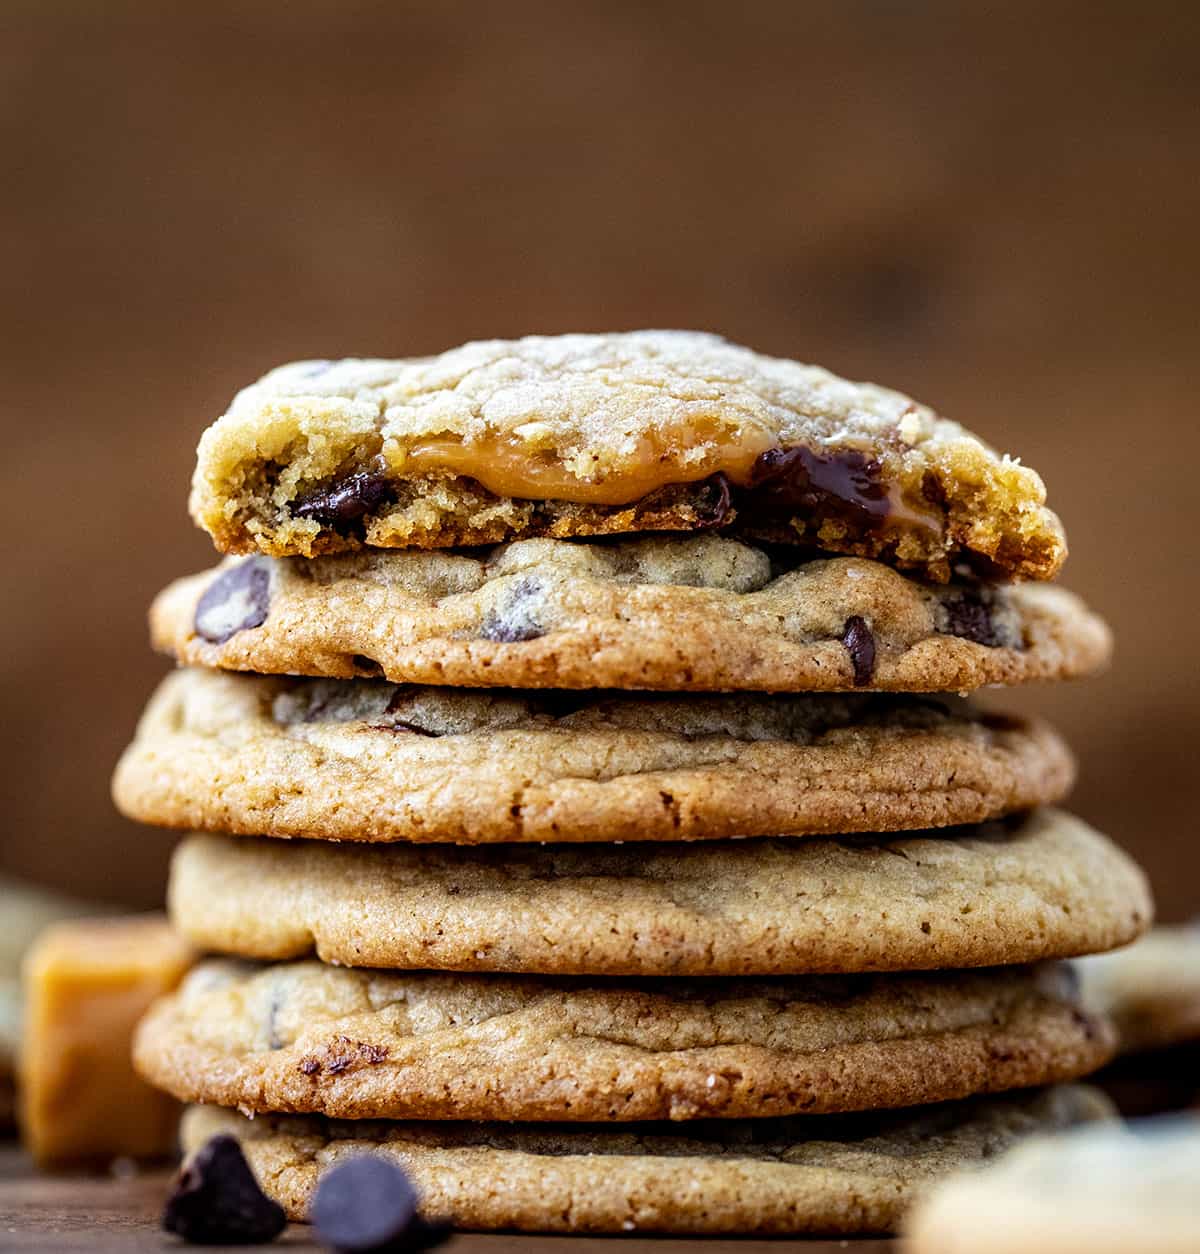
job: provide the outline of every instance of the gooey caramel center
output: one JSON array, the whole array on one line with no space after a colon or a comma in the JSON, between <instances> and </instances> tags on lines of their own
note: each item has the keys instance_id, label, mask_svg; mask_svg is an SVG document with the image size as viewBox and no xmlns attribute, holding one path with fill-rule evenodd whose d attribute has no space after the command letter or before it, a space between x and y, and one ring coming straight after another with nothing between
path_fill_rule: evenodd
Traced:
<instances>
[{"instance_id":1,"label":"gooey caramel center","mask_svg":"<svg viewBox=\"0 0 1200 1254\"><path fill-rule=\"evenodd\" d=\"M550 448L540 449L514 437L490 437L469 442L449 438L425 440L400 450L390 469L408 476L446 474L472 478L499 498L550 500L611 507L633 504L668 486L691 484L722 474L734 486L797 507L797 513L839 514L862 530L903 528L938 535L943 529L943 519L927 500L911 500L896 482L883 480L878 463L855 449L814 450L803 447L784 449L767 431L740 431L735 439L713 424L698 423L689 427L640 435L633 453L623 452L619 466L608 472L598 465L593 475L580 476Z\"/></svg>"},{"instance_id":2,"label":"gooey caramel center","mask_svg":"<svg viewBox=\"0 0 1200 1254\"><path fill-rule=\"evenodd\" d=\"M736 439L707 434L702 428L673 431L669 439L659 434L640 435L632 452L622 452L619 467L609 472L598 464L593 474L580 475L551 449L539 449L520 439L489 437L468 443L453 439L424 440L401 451L401 461L392 467L409 477L438 472L472 478L498 497L559 501L615 507L633 503L669 485L693 483L721 473L739 486L749 486L757 458L777 443L766 433L739 433Z\"/></svg>"}]
</instances>

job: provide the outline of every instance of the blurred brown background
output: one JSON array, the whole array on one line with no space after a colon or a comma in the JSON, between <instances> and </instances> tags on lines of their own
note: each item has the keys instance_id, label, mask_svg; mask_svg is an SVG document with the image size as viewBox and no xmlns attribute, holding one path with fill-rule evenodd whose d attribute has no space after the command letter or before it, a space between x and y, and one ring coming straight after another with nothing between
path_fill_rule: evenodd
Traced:
<instances>
[{"instance_id":1,"label":"blurred brown background","mask_svg":"<svg viewBox=\"0 0 1200 1254\"><path fill-rule=\"evenodd\" d=\"M212 559L184 509L196 438L237 388L280 360L308 356L428 354L471 337L645 326L695 326L912 391L1042 470L1073 541L1067 580L1112 619L1120 638L1118 666L1106 680L1011 698L1054 715L1077 744L1083 766L1076 807L1134 848L1152 871L1165 917L1200 908L1200 861L1193 824L1200 597L1193 549L1200 379L1200 7L1190 4L641 3L94 5L8 4L0 15L0 267L5 554L0 649L4 688L1 867L81 892L142 905L159 899L171 835L122 822L108 803L107 775L164 663L147 651L142 612L159 585Z\"/></svg>"}]
</instances>

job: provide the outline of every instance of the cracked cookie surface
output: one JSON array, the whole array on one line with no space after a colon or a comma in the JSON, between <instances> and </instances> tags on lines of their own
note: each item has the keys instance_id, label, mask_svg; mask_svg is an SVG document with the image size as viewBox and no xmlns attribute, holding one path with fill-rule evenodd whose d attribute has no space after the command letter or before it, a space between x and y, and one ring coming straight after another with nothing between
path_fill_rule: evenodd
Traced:
<instances>
[{"instance_id":1,"label":"cracked cookie surface","mask_svg":"<svg viewBox=\"0 0 1200 1254\"><path fill-rule=\"evenodd\" d=\"M114 778L114 795L123 812L142 821L246 834L362 841L490 842L688 839L921 828L982 820L1064 796L1073 779L1073 763L1066 747L1048 725L977 712L961 699L874 695L688 695L494 690L399 686L380 681L299 679L192 669L171 674L152 699Z\"/></svg>"},{"instance_id":2,"label":"cracked cookie surface","mask_svg":"<svg viewBox=\"0 0 1200 1254\"><path fill-rule=\"evenodd\" d=\"M689 976L912 970L1003 965L1096 952L1132 941L1149 926L1153 909L1144 875L1121 850L1079 820L1059 811L1040 811L1024 819L911 835L622 845L374 846L192 835L181 842L174 856L169 891L172 921L198 948L266 960L308 956L355 967L598 975Z\"/></svg>"},{"instance_id":3,"label":"cracked cookie surface","mask_svg":"<svg viewBox=\"0 0 1200 1254\"><path fill-rule=\"evenodd\" d=\"M372 551L313 559L253 557L229 560L213 570L176 581L161 593L150 612L154 645L185 663L245 671L472 686L800 691L868 689L962 692L990 684L1069 678L1093 673L1107 662L1112 642L1105 624L1068 591L1042 584L922 583L878 562L846 557L797 563L784 550L713 535L597 541L525 540L472 552ZM857 619L869 642L869 666L857 656L849 635Z\"/></svg>"},{"instance_id":4,"label":"cracked cookie surface","mask_svg":"<svg viewBox=\"0 0 1200 1254\"><path fill-rule=\"evenodd\" d=\"M1114 1053L1115 1035L1107 1019L1082 1012L1073 973L1067 965L911 975L821 976L772 982L746 980L608 982L349 970L312 961L265 966L211 959L194 970L175 994L158 1002L139 1028L133 1056L142 1076L182 1100L260 1112L308 1112L340 1118L619 1121L812 1114L914 1105L1076 1078L1098 1068Z\"/></svg>"},{"instance_id":5,"label":"cracked cookie surface","mask_svg":"<svg viewBox=\"0 0 1200 1254\"><path fill-rule=\"evenodd\" d=\"M295 1219L303 1219L321 1173L356 1154L379 1153L400 1165L414 1179L424 1213L464 1229L612 1233L639 1231L682 1234L845 1235L893 1232L912 1203L937 1180L957 1170L979 1166L1026 1136L1112 1116L1112 1107L1100 1093L1083 1086L1066 1085L1029 1093L950 1103L912 1111L788 1119L716 1121L687 1126L646 1124L606 1130L576 1126L329 1121L316 1116L258 1116L252 1120L217 1107L192 1107L185 1113L181 1134L185 1153L219 1132L237 1136L261 1185Z\"/></svg>"},{"instance_id":6,"label":"cracked cookie surface","mask_svg":"<svg viewBox=\"0 0 1200 1254\"><path fill-rule=\"evenodd\" d=\"M223 551L310 556L365 547L446 547L544 535L559 538L640 531L733 528L743 534L884 560L944 581L958 564L1020 577L1052 578L1067 555L1064 535L1037 474L906 396L871 384L851 383L814 366L772 357L697 332L653 331L476 342L424 359L301 362L279 368L242 392L201 438L191 497L191 514Z\"/></svg>"}]
</instances>

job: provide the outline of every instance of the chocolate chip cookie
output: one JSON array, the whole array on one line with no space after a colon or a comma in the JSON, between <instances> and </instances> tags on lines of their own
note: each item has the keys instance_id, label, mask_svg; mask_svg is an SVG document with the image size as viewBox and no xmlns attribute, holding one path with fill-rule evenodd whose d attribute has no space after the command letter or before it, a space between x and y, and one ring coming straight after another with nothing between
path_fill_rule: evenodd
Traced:
<instances>
[{"instance_id":1,"label":"chocolate chip cookie","mask_svg":"<svg viewBox=\"0 0 1200 1254\"><path fill-rule=\"evenodd\" d=\"M242 392L200 441L190 511L222 551L308 556L363 548L470 546L535 536L562 538L641 531L722 529L819 551L872 557L945 581L961 563L979 571L1041 579L1053 577L1066 557L1065 538L1038 475L907 396L873 385L850 383L817 367L765 356L707 334L674 330L476 342L428 359L301 362L278 369Z\"/></svg>"},{"instance_id":2,"label":"chocolate chip cookie","mask_svg":"<svg viewBox=\"0 0 1200 1254\"><path fill-rule=\"evenodd\" d=\"M185 1113L181 1137L185 1151L194 1151L215 1133L230 1133L239 1139L263 1189L295 1219L303 1219L321 1173L357 1154L379 1153L404 1168L417 1186L424 1215L450 1220L458 1228L585 1233L653 1232L682 1234L831 1235L893 1232L916 1199L949 1173L981 1165L1024 1137L1111 1115L1104 1096L1086 1087L1063 1087L898 1112L783 1119L699 1122L688 1126L644 1124L614 1128L549 1125L329 1121L317 1116L258 1115L252 1120L217 1107L193 1107Z\"/></svg>"},{"instance_id":3,"label":"chocolate chip cookie","mask_svg":"<svg viewBox=\"0 0 1200 1254\"><path fill-rule=\"evenodd\" d=\"M249 556L171 584L155 601L150 620L155 646L188 664L250 671L472 686L799 691L871 689L898 691L966 691L990 684L1069 678L1093 673L1106 663L1112 646L1106 625L1069 592L1043 584L923 583L878 562L853 557L797 562L787 550L712 535L596 541L526 540L473 551L371 551L313 559Z\"/></svg>"},{"instance_id":4,"label":"chocolate chip cookie","mask_svg":"<svg viewBox=\"0 0 1200 1254\"><path fill-rule=\"evenodd\" d=\"M809 696L618 694L407 687L380 681L293 679L193 669L166 678L115 773L114 794L122 812L141 821L238 833L349 840L481 843L513 841L664 840L904 829L979 821L1064 796L1073 779L1073 762L1062 740L1045 724L978 712L963 700L874 694Z\"/></svg>"},{"instance_id":5,"label":"chocolate chip cookie","mask_svg":"<svg viewBox=\"0 0 1200 1254\"><path fill-rule=\"evenodd\" d=\"M1118 1027L1123 1053L1164 1048L1200 1040L1200 919L1189 924L1157 927L1129 948L1114 953L1079 959L1076 965L1087 1002L1099 1013L1112 1016Z\"/></svg>"},{"instance_id":6,"label":"chocolate chip cookie","mask_svg":"<svg viewBox=\"0 0 1200 1254\"><path fill-rule=\"evenodd\" d=\"M169 893L172 922L201 949L263 959L295 958L314 953L326 961L361 967L594 975L689 976L916 970L1001 965L1101 951L1132 940L1148 927L1153 908L1144 875L1124 853L1076 818L1052 810L993 824L909 835L684 843L469 847L396 845L370 847L321 841L280 842L195 834L182 842L174 856Z\"/></svg>"},{"instance_id":7,"label":"chocolate chip cookie","mask_svg":"<svg viewBox=\"0 0 1200 1254\"><path fill-rule=\"evenodd\" d=\"M1193 1254L1200 1245L1200 1196L1195 1185L1200 1176L1200 1119L1193 1114L1122 1123L1107 1120L1054 1135L1040 1135L1010 1149L984 1171L954 1177L932 1189L905 1224L910 1254L1011 1254L1015 1251L1038 1251L1047 1254L1140 1254L1151 1249L1158 1254Z\"/></svg>"},{"instance_id":8,"label":"chocolate chip cookie","mask_svg":"<svg viewBox=\"0 0 1200 1254\"><path fill-rule=\"evenodd\" d=\"M1116 1036L1106 1018L1082 1011L1073 972L1066 964L924 975L820 976L770 982L746 980L610 982L351 970L309 961L264 966L213 959L194 970L177 993L160 1001L141 1024L133 1055L143 1077L181 1099L254 1112L309 1112L340 1118L613 1121L810 1114L913 1105L1077 1078L1109 1060Z\"/></svg>"}]
</instances>

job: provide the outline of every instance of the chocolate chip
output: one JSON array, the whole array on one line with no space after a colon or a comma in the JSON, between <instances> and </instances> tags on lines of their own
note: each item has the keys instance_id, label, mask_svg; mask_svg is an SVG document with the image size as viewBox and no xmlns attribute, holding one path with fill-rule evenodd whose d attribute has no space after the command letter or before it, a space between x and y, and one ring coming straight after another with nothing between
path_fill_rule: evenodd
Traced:
<instances>
[{"instance_id":1,"label":"chocolate chip","mask_svg":"<svg viewBox=\"0 0 1200 1254\"><path fill-rule=\"evenodd\" d=\"M273 1051L281 1050L285 1042L278 1032L278 1016L284 1005L285 995L277 982L271 989L267 1018L267 1030L268 1048Z\"/></svg>"},{"instance_id":2,"label":"chocolate chip","mask_svg":"<svg viewBox=\"0 0 1200 1254\"><path fill-rule=\"evenodd\" d=\"M536 639L545 634L541 629L527 623L515 623L489 615L481 626L481 636L485 639L499 643L517 643Z\"/></svg>"},{"instance_id":3,"label":"chocolate chip","mask_svg":"<svg viewBox=\"0 0 1200 1254\"><path fill-rule=\"evenodd\" d=\"M197 603L194 619L195 632L211 643L222 644L238 632L261 625L268 617L270 597L270 568L267 558L251 557L222 572L209 585Z\"/></svg>"},{"instance_id":4,"label":"chocolate chip","mask_svg":"<svg viewBox=\"0 0 1200 1254\"><path fill-rule=\"evenodd\" d=\"M865 620L860 616L855 615L847 619L844 626L842 641L850 657L854 674L854 686L859 687L867 686L874 677L876 654L875 639Z\"/></svg>"},{"instance_id":5,"label":"chocolate chip","mask_svg":"<svg viewBox=\"0 0 1200 1254\"><path fill-rule=\"evenodd\" d=\"M697 525L702 528L718 528L724 525L732 511L732 494L729 480L724 473L719 473L702 482L693 507L697 516Z\"/></svg>"},{"instance_id":6,"label":"chocolate chip","mask_svg":"<svg viewBox=\"0 0 1200 1254\"><path fill-rule=\"evenodd\" d=\"M284 1210L261 1191L236 1139L228 1135L217 1135L207 1141L182 1168L166 1204L162 1221L163 1228L194 1244L253 1244L271 1242L287 1226Z\"/></svg>"},{"instance_id":7,"label":"chocolate chip","mask_svg":"<svg viewBox=\"0 0 1200 1254\"><path fill-rule=\"evenodd\" d=\"M486 615L480 627L481 638L498 643L514 643L536 639L546 634L546 629L538 617L536 603L544 591L543 581L535 577L523 576L514 580L507 590L502 606Z\"/></svg>"},{"instance_id":8,"label":"chocolate chip","mask_svg":"<svg viewBox=\"0 0 1200 1254\"><path fill-rule=\"evenodd\" d=\"M411 721L391 717L403 711L412 699L412 685L401 685L396 689L382 713L389 718L387 722L371 725L376 730L384 730L397 733L406 732L430 738L438 738L442 733L428 729Z\"/></svg>"},{"instance_id":9,"label":"chocolate chip","mask_svg":"<svg viewBox=\"0 0 1200 1254\"><path fill-rule=\"evenodd\" d=\"M381 664L368 656L355 654L350 656L350 663L358 676L369 678L383 678L384 670Z\"/></svg>"},{"instance_id":10,"label":"chocolate chip","mask_svg":"<svg viewBox=\"0 0 1200 1254\"><path fill-rule=\"evenodd\" d=\"M349 1254L390 1254L426 1249L447 1239L448 1227L426 1223L418 1214L416 1191L405 1173L397 1166L379 1155L360 1155L339 1164L320 1176L310 1209L310 1218L320 1240L334 1249Z\"/></svg>"},{"instance_id":11,"label":"chocolate chip","mask_svg":"<svg viewBox=\"0 0 1200 1254\"><path fill-rule=\"evenodd\" d=\"M881 479L881 464L855 450L844 450L822 455L800 446L786 449L768 449L757 457L751 473L752 489L769 508L773 506L790 514L803 514L815 522L831 519L849 523L859 529L876 526L889 516L890 500Z\"/></svg>"},{"instance_id":12,"label":"chocolate chip","mask_svg":"<svg viewBox=\"0 0 1200 1254\"><path fill-rule=\"evenodd\" d=\"M392 494L392 486L384 471L378 469L367 471L357 471L307 493L293 504L292 513L297 517L311 519L324 526L339 530L351 527L390 498Z\"/></svg>"},{"instance_id":13,"label":"chocolate chip","mask_svg":"<svg viewBox=\"0 0 1200 1254\"><path fill-rule=\"evenodd\" d=\"M999 647L1002 642L996 629L992 614L989 596L982 588L964 587L946 595L942 600L944 615L944 625L939 627L939 633L960 637L988 647Z\"/></svg>"},{"instance_id":14,"label":"chocolate chip","mask_svg":"<svg viewBox=\"0 0 1200 1254\"><path fill-rule=\"evenodd\" d=\"M948 499L944 484L935 472L928 470L923 475L921 485L921 495L931 504L944 510L947 504Z\"/></svg>"}]
</instances>

